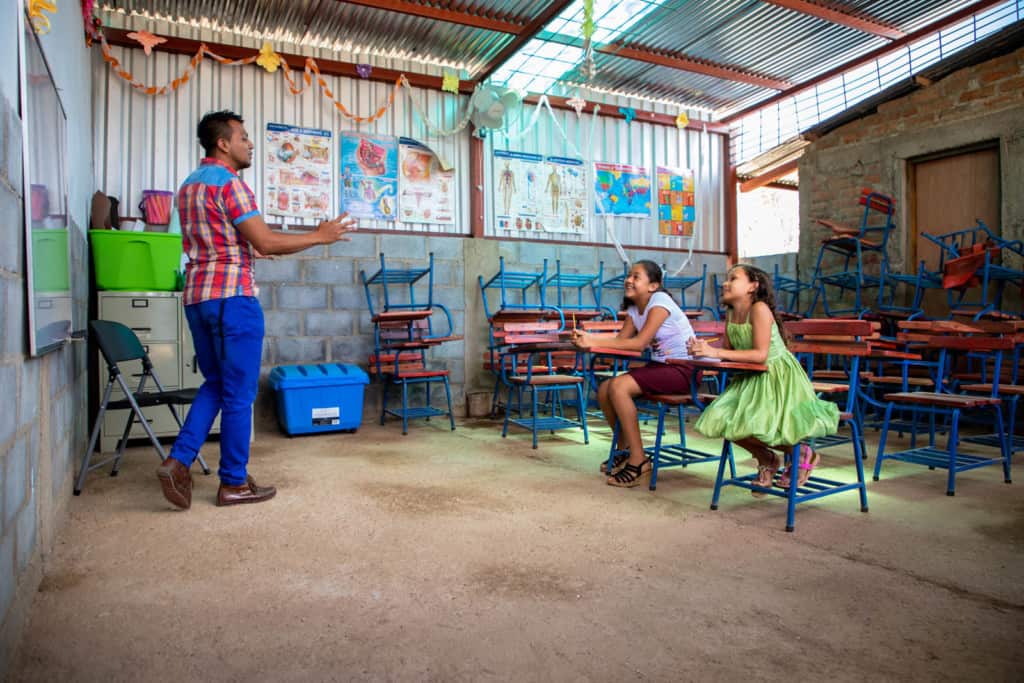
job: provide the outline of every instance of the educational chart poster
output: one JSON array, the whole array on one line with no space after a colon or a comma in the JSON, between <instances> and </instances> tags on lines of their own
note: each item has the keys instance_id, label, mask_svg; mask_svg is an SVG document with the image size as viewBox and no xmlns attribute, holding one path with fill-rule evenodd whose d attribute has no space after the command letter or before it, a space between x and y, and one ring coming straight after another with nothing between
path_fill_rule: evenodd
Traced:
<instances>
[{"instance_id":1,"label":"educational chart poster","mask_svg":"<svg viewBox=\"0 0 1024 683\"><path fill-rule=\"evenodd\" d=\"M332 213L333 167L333 153L332 132L325 130L297 127L276 123L268 123L266 128L264 156L264 186L265 190L264 211L269 215L305 219L324 220Z\"/></svg>"},{"instance_id":2,"label":"educational chart poster","mask_svg":"<svg viewBox=\"0 0 1024 683\"><path fill-rule=\"evenodd\" d=\"M596 211L599 215L604 214L627 217L649 217L651 213L651 190L648 169L628 165L602 162L595 162L595 177Z\"/></svg>"},{"instance_id":3,"label":"educational chart poster","mask_svg":"<svg viewBox=\"0 0 1024 683\"><path fill-rule=\"evenodd\" d=\"M551 232L582 234L586 224L586 196L587 188L584 165L582 159L549 156L545 158L543 166L543 190L539 207L539 220L544 230Z\"/></svg>"},{"instance_id":4,"label":"educational chart poster","mask_svg":"<svg viewBox=\"0 0 1024 683\"><path fill-rule=\"evenodd\" d=\"M586 186L583 162L579 159L549 156L504 150L495 150L493 172L495 187L495 223L498 229L522 232L538 231L581 234L585 226L586 200Z\"/></svg>"},{"instance_id":5,"label":"educational chart poster","mask_svg":"<svg viewBox=\"0 0 1024 683\"><path fill-rule=\"evenodd\" d=\"M342 132L340 138L340 186L341 210L357 218L392 221L396 219L398 192L398 142L396 137L376 135L366 135L355 132Z\"/></svg>"},{"instance_id":6,"label":"educational chart poster","mask_svg":"<svg viewBox=\"0 0 1024 683\"><path fill-rule=\"evenodd\" d=\"M658 166L656 170L658 201L658 225L660 235L693 237L695 220L695 201L694 175L692 170L671 168Z\"/></svg>"},{"instance_id":7,"label":"educational chart poster","mask_svg":"<svg viewBox=\"0 0 1024 683\"><path fill-rule=\"evenodd\" d=\"M494 180L496 184L495 201L495 214L496 224L499 229L528 232L542 229L538 222L538 200L540 192L539 185L542 181L541 155L503 150L494 150Z\"/></svg>"},{"instance_id":8,"label":"educational chart poster","mask_svg":"<svg viewBox=\"0 0 1024 683\"><path fill-rule=\"evenodd\" d=\"M455 204L455 173L452 168L444 172L435 154L427 147L412 139L403 137L399 141L399 217L401 221L411 223L454 224Z\"/></svg>"}]
</instances>

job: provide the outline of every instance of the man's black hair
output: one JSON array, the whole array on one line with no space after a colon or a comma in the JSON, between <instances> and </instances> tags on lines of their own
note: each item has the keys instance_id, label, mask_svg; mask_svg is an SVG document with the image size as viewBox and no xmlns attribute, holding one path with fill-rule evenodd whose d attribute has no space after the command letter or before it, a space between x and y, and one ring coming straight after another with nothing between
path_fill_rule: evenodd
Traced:
<instances>
[{"instance_id":1,"label":"man's black hair","mask_svg":"<svg viewBox=\"0 0 1024 683\"><path fill-rule=\"evenodd\" d=\"M235 120L241 124L244 122L241 116L229 110L223 110L205 114L199 123L197 129L197 135L206 155L211 156L217 147L217 140L222 139L229 139L232 133L230 122Z\"/></svg>"}]
</instances>

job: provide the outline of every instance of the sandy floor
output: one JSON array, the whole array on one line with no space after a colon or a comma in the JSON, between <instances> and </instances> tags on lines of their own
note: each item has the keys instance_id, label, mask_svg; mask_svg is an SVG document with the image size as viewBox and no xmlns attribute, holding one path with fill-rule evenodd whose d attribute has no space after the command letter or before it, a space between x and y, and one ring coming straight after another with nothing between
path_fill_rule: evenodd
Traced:
<instances>
[{"instance_id":1,"label":"sandy floor","mask_svg":"<svg viewBox=\"0 0 1024 683\"><path fill-rule=\"evenodd\" d=\"M887 462L881 482L869 484L871 512L863 515L853 492L798 508L796 533L784 533L784 502L755 499L741 489L725 489L720 511L708 511L714 465L663 471L657 492L608 488L596 469L608 446L607 431L597 429L588 447L571 431L544 437L536 452L522 430L503 441L494 425L480 420L451 433L436 423L418 423L406 438L394 424L365 426L357 433L294 438L262 433L254 447L251 470L259 481L278 485L279 497L265 505L215 508L216 478L198 477L192 510L176 512L160 496L151 449L135 448L116 479L94 473L72 510L37 596L12 680L274 680L515 681L736 680L1020 680L1024 654L1024 473L1009 487L996 467L962 474L956 498L945 496L945 472ZM839 447L824 458L825 473L847 480L853 474L847 449ZM204 455L216 461L216 443Z\"/></svg>"}]
</instances>

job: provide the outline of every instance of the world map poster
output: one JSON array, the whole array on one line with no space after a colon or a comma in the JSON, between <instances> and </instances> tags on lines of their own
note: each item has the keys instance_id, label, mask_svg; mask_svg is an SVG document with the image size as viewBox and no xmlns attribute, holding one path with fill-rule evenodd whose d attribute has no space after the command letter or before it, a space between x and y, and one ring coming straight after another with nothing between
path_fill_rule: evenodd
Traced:
<instances>
[{"instance_id":1,"label":"world map poster","mask_svg":"<svg viewBox=\"0 0 1024 683\"><path fill-rule=\"evenodd\" d=\"M604 214L618 216L649 217L651 213L651 184L648 169L628 165L602 162L595 162L595 179L596 211L598 215Z\"/></svg>"},{"instance_id":2,"label":"world map poster","mask_svg":"<svg viewBox=\"0 0 1024 683\"><path fill-rule=\"evenodd\" d=\"M692 170L671 168L658 166L656 170L658 201L658 219L659 233L663 235L693 237L695 222L695 196L694 175Z\"/></svg>"},{"instance_id":3,"label":"world map poster","mask_svg":"<svg viewBox=\"0 0 1024 683\"><path fill-rule=\"evenodd\" d=\"M355 132L342 132L340 146L341 151L340 168L341 179L340 186L341 210L357 218L394 221L397 215L398 183L398 142L396 137L377 135L366 135Z\"/></svg>"},{"instance_id":4,"label":"world map poster","mask_svg":"<svg viewBox=\"0 0 1024 683\"><path fill-rule=\"evenodd\" d=\"M268 215L319 220L326 219L331 212L333 191L333 151L332 132L325 130L298 127L269 122L266 127L263 163L265 196L264 209Z\"/></svg>"}]
</instances>

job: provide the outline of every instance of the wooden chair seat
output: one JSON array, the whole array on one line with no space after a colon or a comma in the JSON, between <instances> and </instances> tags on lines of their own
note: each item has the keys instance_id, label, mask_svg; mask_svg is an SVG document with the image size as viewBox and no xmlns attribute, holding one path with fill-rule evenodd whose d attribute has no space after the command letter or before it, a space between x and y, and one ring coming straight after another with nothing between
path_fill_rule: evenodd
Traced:
<instances>
[{"instance_id":1,"label":"wooden chair seat","mask_svg":"<svg viewBox=\"0 0 1024 683\"><path fill-rule=\"evenodd\" d=\"M694 402L691 394L674 394L670 395L660 394L656 395L646 395L642 397L647 400L674 406L683 405L690 405ZM709 403L715 399L718 395L705 393L698 393L698 399L705 404Z\"/></svg>"},{"instance_id":2,"label":"wooden chair seat","mask_svg":"<svg viewBox=\"0 0 1024 683\"><path fill-rule=\"evenodd\" d=\"M394 376L398 379L426 378L433 377L445 377L449 376L449 370L420 370L404 371L400 369L398 374Z\"/></svg>"},{"instance_id":3,"label":"wooden chair seat","mask_svg":"<svg viewBox=\"0 0 1024 683\"><path fill-rule=\"evenodd\" d=\"M961 385L960 389L963 391L984 393L991 394L993 387L992 383L978 383L974 384ZM1024 395L1024 386L1009 384L1000 384L997 393L1011 395Z\"/></svg>"},{"instance_id":4,"label":"wooden chair seat","mask_svg":"<svg viewBox=\"0 0 1024 683\"><path fill-rule=\"evenodd\" d=\"M517 375L509 376L508 380L513 383L518 384L535 386L536 385L559 385L563 384L568 385L579 384L583 382L583 378L575 375L555 374L543 374L541 375L533 375L529 378L525 375Z\"/></svg>"},{"instance_id":5,"label":"wooden chair seat","mask_svg":"<svg viewBox=\"0 0 1024 683\"><path fill-rule=\"evenodd\" d=\"M885 400L894 402L953 408L974 408L1001 404L1001 400L997 398L930 392L898 392L884 395Z\"/></svg>"},{"instance_id":6,"label":"wooden chair seat","mask_svg":"<svg viewBox=\"0 0 1024 683\"><path fill-rule=\"evenodd\" d=\"M813 372L815 380L827 380L834 379L845 380L847 377L847 372L840 370L816 370Z\"/></svg>"},{"instance_id":7,"label":"wooden chair seat","mask_svg":"<svg viewBox=\"0 0 1024 683\"><path fill-rule=\"evenodd\" d=\"M963 382L980 383L985 381L986 377L981 374L983 373L953 373L952 375L953 379ZM1010 384L1012 381L1012 376L1004 371L1000 379L1000 384Z\"/></svg>"},{"instance_id":8,"label":"wooden chair seat","mask_svg":"<svg viewBox=\"0 0 1024 683\"><path fill-rule=\"evenodd\" d=\"M812 386L815 393L824 393L828 394L835 393L842 393L849 390L848 384L822 382L816 381L812 381Z\"/></svg>"},{"instance_id":9,"label":"wooden chair seat","mask_svg":"<svg viewBox=\"0 0 1024 683\"><path fill-rule=\"evenodd\" d=\"M869 373L863 378L874 384L902 386L903 382L902 377L894 376L880 376ZM930 378L916 377L908 377L906 381L907 386L920 387L934 387L934 383Z\"/></svg>"}]
</instances>

